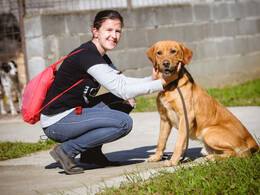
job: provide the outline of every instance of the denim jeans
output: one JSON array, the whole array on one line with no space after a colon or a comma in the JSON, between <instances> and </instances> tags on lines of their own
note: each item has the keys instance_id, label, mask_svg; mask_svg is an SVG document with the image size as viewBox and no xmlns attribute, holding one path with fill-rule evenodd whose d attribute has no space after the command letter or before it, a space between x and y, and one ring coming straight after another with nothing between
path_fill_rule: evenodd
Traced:
<instances>
[{"instance_id":1,"label":"denim jeans","mask_svg":"<svg viewBox=\"0 0 260 195\"><path fill-rule=\"evenodd\" d=\"M127 114L133 109L130 105L123 103L122 99L118 98L110 93L98 96L89 108L82 108L82 114L76 114L74 111L56 123L44 129L45 134L51 139L57 142L61 143L61 146L66 153L73 158L80 153L87 149L102 145L102 144L114 141L126 135L131 131L133 123L132 118Z\"/></svg>"}]
</instances>

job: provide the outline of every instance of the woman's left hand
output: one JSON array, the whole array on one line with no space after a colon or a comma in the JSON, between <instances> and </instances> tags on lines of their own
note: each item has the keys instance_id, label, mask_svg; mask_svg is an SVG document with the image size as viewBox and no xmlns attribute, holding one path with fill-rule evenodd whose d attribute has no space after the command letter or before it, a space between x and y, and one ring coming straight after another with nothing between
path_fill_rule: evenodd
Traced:
<instances>
[{"instance_id":1,"label":"woman's left hand","mask_svg":"<svg viewBox=\"0 0 260 195\"><path fill-rule=\"evenodd\" d=\"M133 99L125 100L124 102L131 105L132 107L136 107L134 106L136 105L135 98L131 98Z\"/></svg>"}]
</instances>

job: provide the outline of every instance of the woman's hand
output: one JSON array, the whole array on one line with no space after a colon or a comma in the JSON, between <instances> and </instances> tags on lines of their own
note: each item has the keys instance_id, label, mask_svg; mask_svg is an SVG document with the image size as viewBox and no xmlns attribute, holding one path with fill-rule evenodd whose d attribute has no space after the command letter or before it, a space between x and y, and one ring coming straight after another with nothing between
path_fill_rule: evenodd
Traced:
<instances>
[{"instance_id":1,"label":"woman's hand","mask_svg":"<svg viewBox=\"0 0 260 195\"><path fill-rule=\"evenodd\" d=\"M152 79L153 80L159 79L157 77L158 73L158 69L154 66L153 66Z\"/></svg>"},{"instance_id":2,"label":"woman's hand","mask_svg":"<svg viewBox=\"0 0 260 195\"><path fill-rule=\"evenodd\" d=\"M124 102L131 105L134 109L136 105L135 101L135 98L127 100L124 101Z\"/></svg>"}]
</instances>

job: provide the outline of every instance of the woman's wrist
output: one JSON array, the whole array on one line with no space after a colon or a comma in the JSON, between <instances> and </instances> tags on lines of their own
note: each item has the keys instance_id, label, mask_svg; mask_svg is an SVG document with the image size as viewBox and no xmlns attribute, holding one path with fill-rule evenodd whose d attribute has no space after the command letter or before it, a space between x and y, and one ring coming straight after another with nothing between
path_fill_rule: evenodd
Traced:
<instances>
[{"instance_id":1,"label":"woman's wrist","mask_svg":"<svg viewBox=\"0 0 260 195\"><path fill-rule=\"evenodd\" d=\"M161 81L163 88L167 86L167 83L166 82L162 77Z\"/></svg>"}]
</instances>

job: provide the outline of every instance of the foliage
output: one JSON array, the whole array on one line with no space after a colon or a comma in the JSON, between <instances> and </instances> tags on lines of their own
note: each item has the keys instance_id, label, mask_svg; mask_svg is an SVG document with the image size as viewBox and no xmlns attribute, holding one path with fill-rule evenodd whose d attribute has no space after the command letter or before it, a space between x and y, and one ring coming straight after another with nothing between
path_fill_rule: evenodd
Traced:
<instances>
[{"instance_id":1,"label":"foliage","mask_svg":"<svg viewBox=\"0 0 260 195\"><path fill-rule=\"evenodd\" d=\"M126 182L122 182L119 188L111 187L113 188L104 188L100 194L118 195L123 194L196 194L259 194L260 184L260 154L256 153L254 156L246 158L237 158L233 157L225 159L219 159L214 162L210 161L206 163L195 164L198 166L179 166L173 173L166 170L159 171L158 173L147 180L142 179L137 175L131 176L126 178L131 178Z\"/></svg>"},{"instance_id":2,"label":"foliage","mask_svg":"<svg viewBox=\"0 0 260 195\"><path fill-rule=\"evenodd\" d=\"M28 154L44 150L47 150L51 148L55 145L55 142L52 141L48 139L49 140L43 141L41 141L41 140L36 143L31 143L13 142L0 142L0 160L4 160L22 157Z\"/></svg>"}]
</instances>

